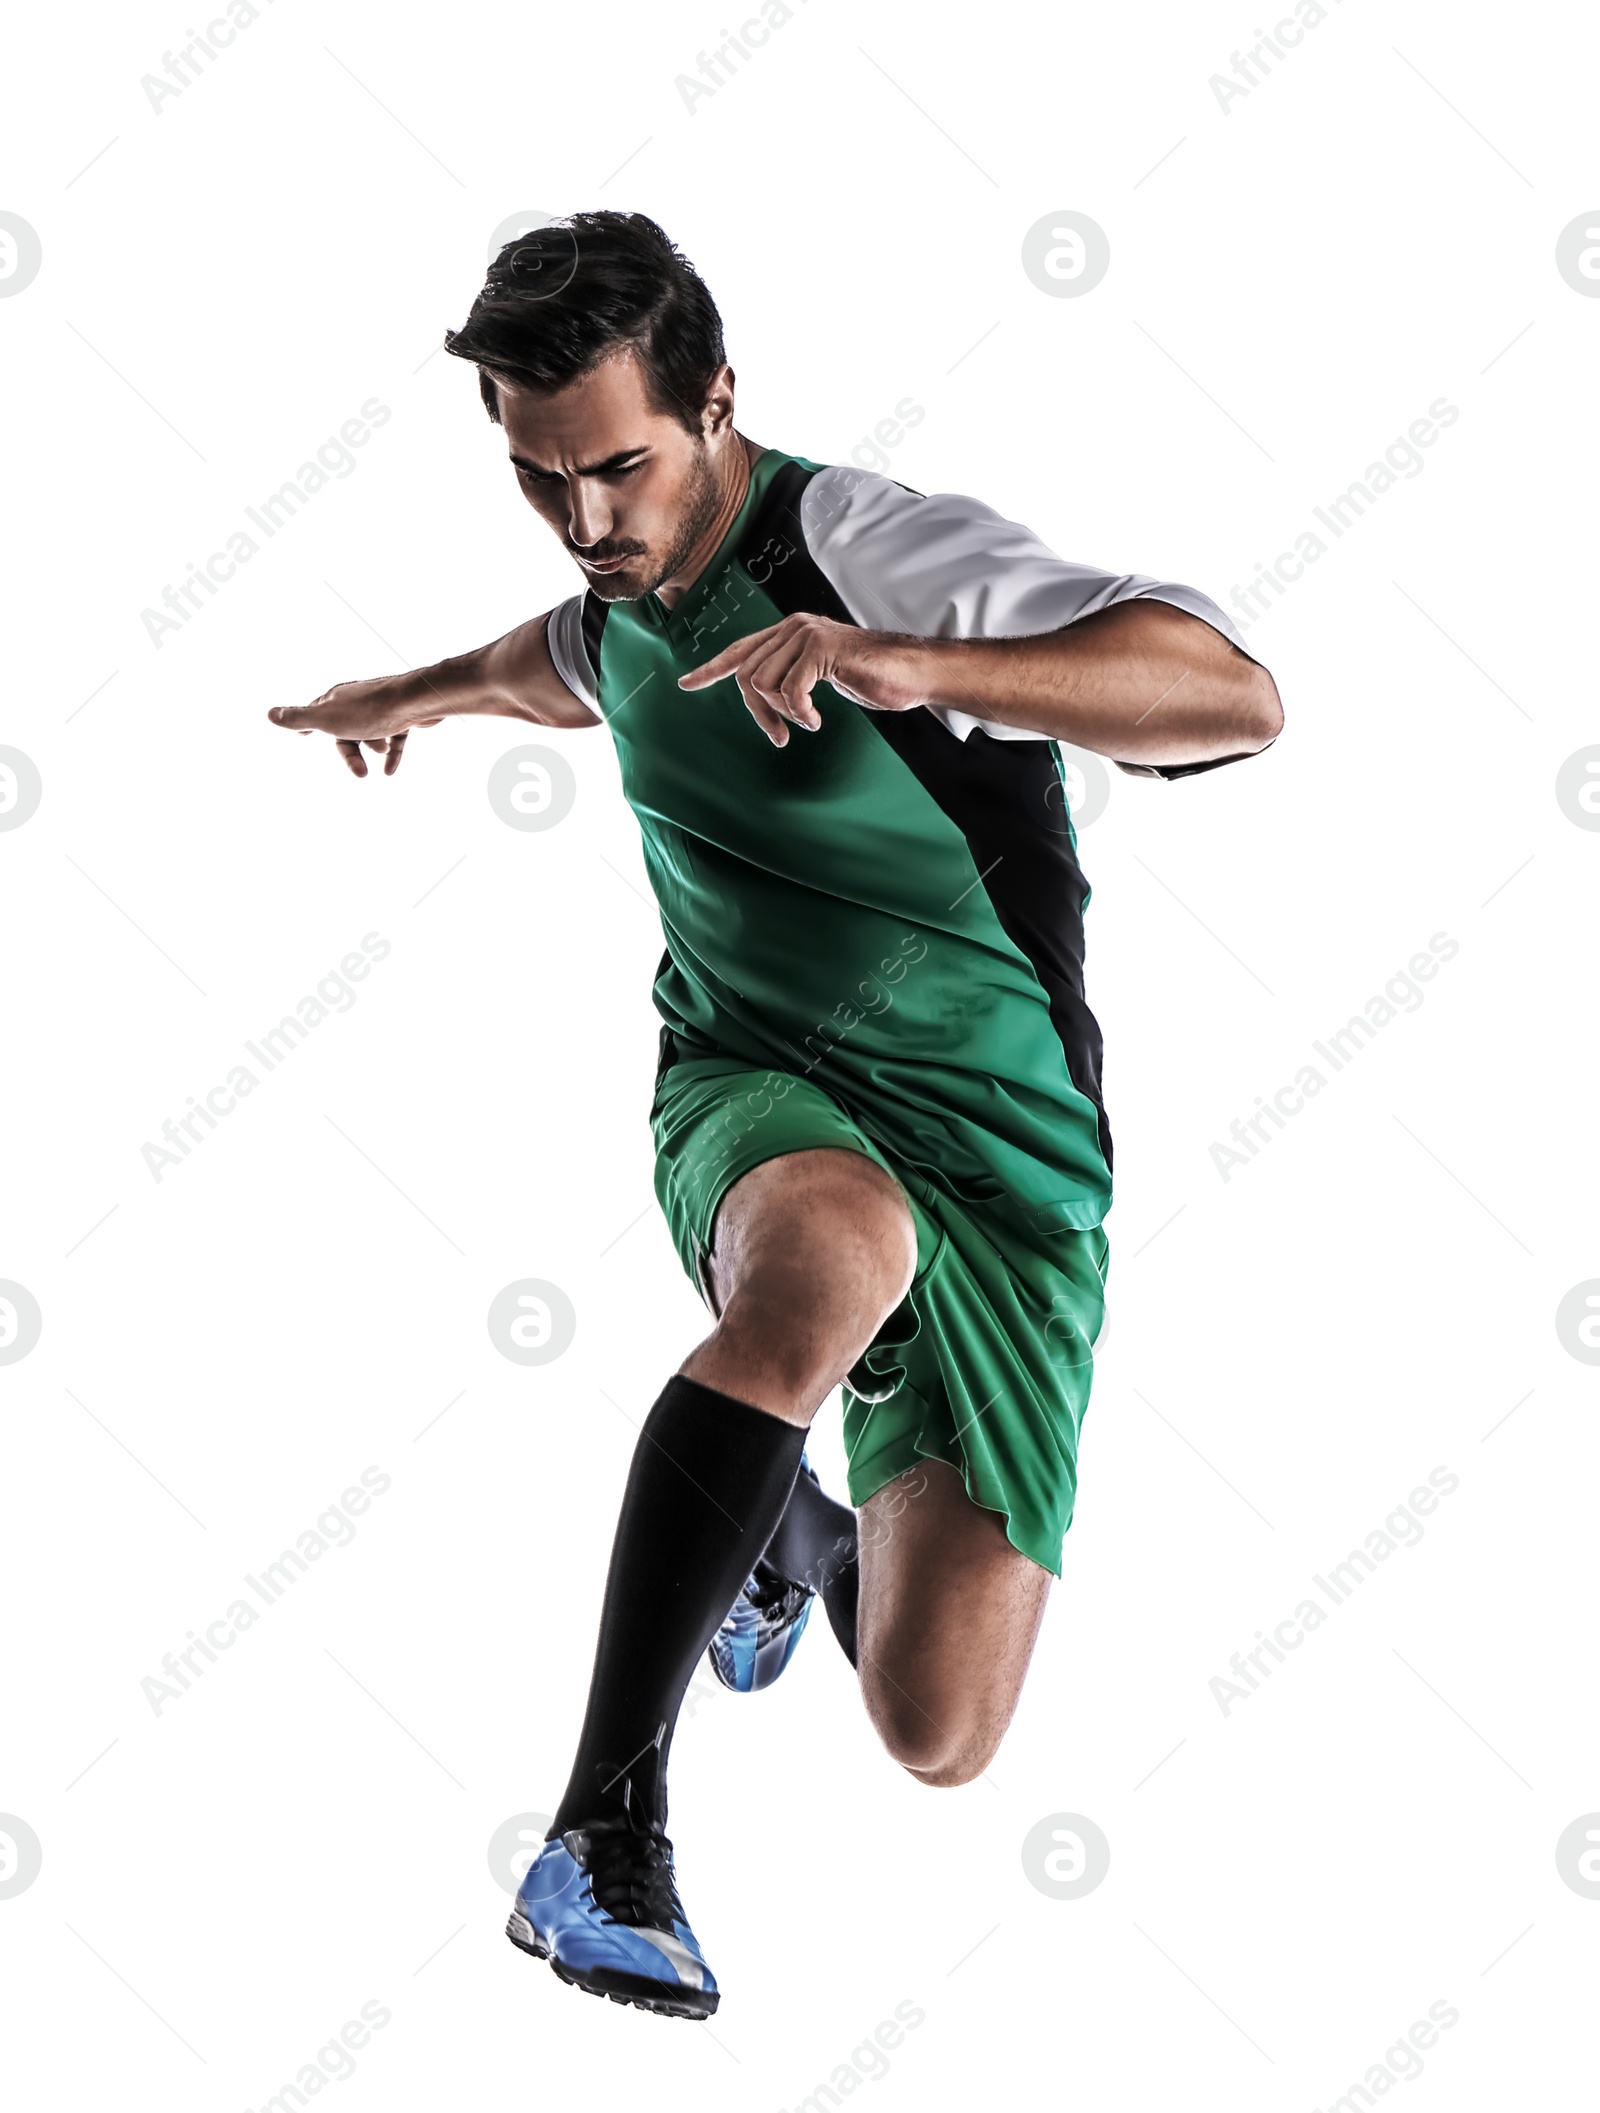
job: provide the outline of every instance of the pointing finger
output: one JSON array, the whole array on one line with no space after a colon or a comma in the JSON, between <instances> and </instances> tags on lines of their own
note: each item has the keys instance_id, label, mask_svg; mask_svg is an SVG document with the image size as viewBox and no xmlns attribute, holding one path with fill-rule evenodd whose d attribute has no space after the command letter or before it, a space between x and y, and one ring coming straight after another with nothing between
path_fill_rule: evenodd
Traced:
<instances>
[{"instance_id":1,"label":"pointing finger","mask_svg":"<svg viewBox=\"0 0 1600 2113\"><path fill-rule=\"evenodd\" d=\"M679 687L691 690L704 688L730 674L750 656L758 655L782 626L774 625L749 634L733 643L705 662L679 677Z\"/></svg>"}]
</instances>

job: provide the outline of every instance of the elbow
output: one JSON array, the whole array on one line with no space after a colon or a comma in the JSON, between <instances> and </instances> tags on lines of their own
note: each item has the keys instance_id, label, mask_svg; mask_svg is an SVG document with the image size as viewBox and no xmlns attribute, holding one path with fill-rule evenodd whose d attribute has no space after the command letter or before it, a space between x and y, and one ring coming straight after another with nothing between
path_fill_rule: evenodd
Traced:
<instances>
[{"instance_id":1,"label":"elbow","mask_svg":"<svg viewBox=\"0 0 1600 2113\"><path fill-rule=\"evenodd\" d=\"M1280 696L1275 681L1267 669L1258 664L1252 664L1249 671L1251 679L1245 703L1245 729L1253 748L1265 748L1275 741L1284 724L1284 715Z\"/></svg>"}]
</instances>

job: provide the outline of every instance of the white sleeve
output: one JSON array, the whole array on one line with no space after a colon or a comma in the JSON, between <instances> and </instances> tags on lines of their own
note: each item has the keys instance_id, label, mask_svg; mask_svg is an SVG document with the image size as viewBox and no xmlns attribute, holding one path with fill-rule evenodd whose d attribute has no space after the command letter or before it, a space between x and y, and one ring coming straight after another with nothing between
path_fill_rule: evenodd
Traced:
<instances>
[{"instance_id":1,"label":"white sleeve","mask_svg":"<svg viewBox=\"0 0 1600 2113\"><path fill-rule=\"evenodd\" d=\"M577 698L594 711L599 712L597 688L583 639L582 622L584 597L580 595L562 603L550 612L547 627L547 642L552 662L562 681Z\"/></svg>"},{"instance_id":2,"label":"white sleeve","mask_svg":"<svg viewBox=\"0 0 1600 2113\"><path fill-rule=\"evenodd\" d=\"M1216 604L1195 589L1141 575L1119 575L1059 558L1032 531L970 497L952 494L919 495L876 473L835 466L813 476L802 501L801 524L808 550L855 620L864 626L941 639L1018 637L1056 630L1122 602L1143 598L1164 601L1209 624L1243 653L1247 650L1236 627ZM948 709L935 709L935 715L962 740L978 727L994 738L1040 739L1038 732L1010 727Z\"/></svg>"}]
</instances>

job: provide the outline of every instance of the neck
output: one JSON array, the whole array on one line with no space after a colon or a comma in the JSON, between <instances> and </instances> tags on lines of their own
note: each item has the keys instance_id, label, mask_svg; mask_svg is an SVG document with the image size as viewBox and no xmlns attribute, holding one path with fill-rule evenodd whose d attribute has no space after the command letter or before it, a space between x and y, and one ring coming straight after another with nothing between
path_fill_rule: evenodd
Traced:
<instances>
[{"instance_id":1,"label":"neck","mask_svg":"<svg viewBox=\"0 0 1600 2113\"><path fill-rule=\"evenodd\" d=\"M721 544L748 494L753 464L763 451L740 434L735 433L718 473L722 488L720 503L715 514L678 573L656 589L657 599L670 610L696 581Z\"/></svg>"}]
</instances>

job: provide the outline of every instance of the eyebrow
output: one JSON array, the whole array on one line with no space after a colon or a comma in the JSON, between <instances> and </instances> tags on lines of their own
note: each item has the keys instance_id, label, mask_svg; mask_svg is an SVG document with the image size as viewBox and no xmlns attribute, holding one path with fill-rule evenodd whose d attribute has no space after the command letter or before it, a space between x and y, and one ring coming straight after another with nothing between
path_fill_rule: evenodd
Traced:
<instances>
[{"instance_id":1,"label":"eyebrow","mask_svg":"<svg viewBox=\"0 0 1600 2113\"><path fill-rule=\"evenodd\" d=\"M579 476L594 476L617 470L634 459L648 453L647 444L639 444L622 450L595 464L577 466L573 473ZM548 477L558 474L513 453L509 458L513 466L534 475Z\"/></svg>"}]
</instances>

